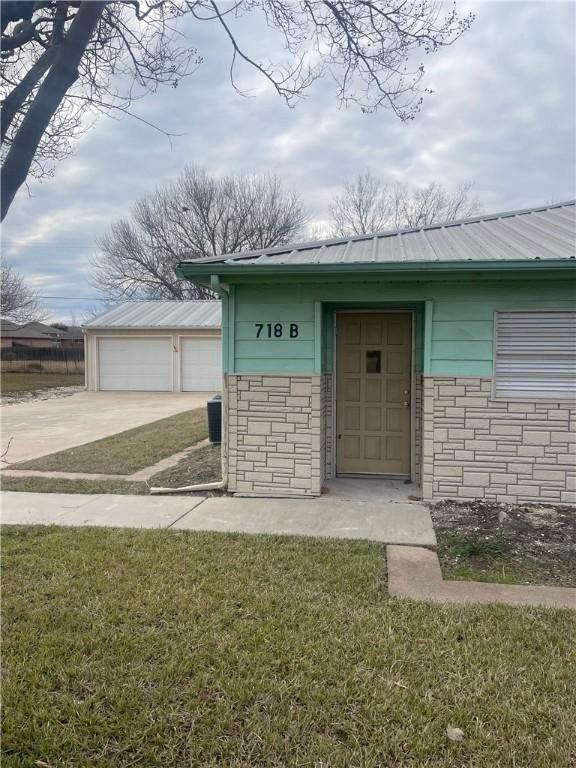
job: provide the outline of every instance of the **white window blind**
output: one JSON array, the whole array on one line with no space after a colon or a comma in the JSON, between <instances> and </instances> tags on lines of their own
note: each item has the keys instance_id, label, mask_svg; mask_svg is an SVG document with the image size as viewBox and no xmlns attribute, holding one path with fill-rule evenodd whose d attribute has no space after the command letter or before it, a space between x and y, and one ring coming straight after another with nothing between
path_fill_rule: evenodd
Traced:
<instances>
[{"instance_id":1,"label":"white window blind","mask_svg":"<svg viewBox=\"0 0 576 768\"><path fill-rule=\"evenodd\" d=\"M500 311L496 313L494 374L496 396L509 398L526 397L553 399L576 397L576 311Z\"/></svg>"}]
</instances>

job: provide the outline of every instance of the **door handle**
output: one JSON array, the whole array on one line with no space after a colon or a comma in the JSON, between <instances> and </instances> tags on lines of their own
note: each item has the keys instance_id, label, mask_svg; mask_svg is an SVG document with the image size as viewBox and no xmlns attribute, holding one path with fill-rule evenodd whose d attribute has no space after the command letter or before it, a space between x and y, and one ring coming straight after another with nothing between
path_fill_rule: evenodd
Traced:
<instances>
[{"instance_id":1,"label":"door handle","mask_svg":"<svg viewBox=\"0 0 576 768\"><path fill-rule=\"evenodd\" d=\"M409 401L404 401L403 405L405 406L403 407L409 407L410 405Z\"/></svg>"}]
</instances>

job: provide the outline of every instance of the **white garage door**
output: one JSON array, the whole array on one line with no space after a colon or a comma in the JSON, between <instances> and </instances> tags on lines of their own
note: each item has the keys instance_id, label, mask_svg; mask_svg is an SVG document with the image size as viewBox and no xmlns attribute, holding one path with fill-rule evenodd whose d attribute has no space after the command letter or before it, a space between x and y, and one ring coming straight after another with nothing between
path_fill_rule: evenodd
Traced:
<instances>
[{"instance_id":1,"label":"white garage door","mask_svg":"<svg viewBox=\"0 0 576 768\"><path fill-rule=\"evenodd\" d=\"M220 391L222 386L221 343L220 338L197 338L181 338L181 347L182 391Z\"/></svg>"},{"instance_id":2,"label":"white garage door","mask_svg":"<svg viewBox=\"0 0 576 768\"><path fill-rule=\"evenodd\" d=\"M155 391L172 391L172 343L170 338L101 338L98 345L99 363L99 389L104 390Z\"/></svg>"}]
</instances>

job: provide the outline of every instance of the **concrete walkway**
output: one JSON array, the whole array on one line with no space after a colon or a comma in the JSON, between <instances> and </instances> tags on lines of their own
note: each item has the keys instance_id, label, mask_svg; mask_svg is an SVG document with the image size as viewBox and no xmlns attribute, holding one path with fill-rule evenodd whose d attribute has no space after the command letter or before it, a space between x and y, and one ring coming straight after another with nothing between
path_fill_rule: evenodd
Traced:
<instances>
[{"instance_id":1,"label":"concrete walkway","mask_svg":"<svg viewBox=\"0 0 576 768\"><path fill-rule=\"evenodd\" d=\"M214 393L159 393L119 392L89 392L83 391L69 397L20 403L2 406L1 412L2 430L2 452L11 443L6 459L11 463L29 460L86 443L192 409L204 407Z\"/></svg>"},{"instance_id":2,"label":"concrete walkway","mask_svg":"<svg viewBox=\"0 0 576 768\"><path fill-rule=\"evenodd\" d=\"M539 606L576 609L576 589L548 586L512 585L469 581L443 580L438 554L427 549L409 546L387 546L388 585L389 593L394 596L432 602L478 604L498 603L519 606Z\"/></svg>"},{"instance_id":3,"label":"concrete walkway","mask_svg":"<svg viewBox=\"0 0 576 768\"><path fill-rule=\"evenodd\" d=\"M323 498L313 499L252 499L233 497L197 497L59 494L12 492L2 492L1 522L7 524L51 524L73 526L108 526L150 528L171 528L212 531L313 536L335 538L366 539L391 544L408 544L418 546L434 546L436 542L429 512L422 504L402 502L377 503Z\"/></svg>"}]
</instances>

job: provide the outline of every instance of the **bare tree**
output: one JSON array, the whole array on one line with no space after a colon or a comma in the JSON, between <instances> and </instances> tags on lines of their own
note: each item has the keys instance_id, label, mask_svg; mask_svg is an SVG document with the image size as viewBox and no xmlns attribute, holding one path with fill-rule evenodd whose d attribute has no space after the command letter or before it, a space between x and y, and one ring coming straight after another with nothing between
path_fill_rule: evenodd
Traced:
<instances>
[{"instance_id":1,"label":"bare tree","mask_svg":"<svg viewBox=\"0 0 576 768\"><path fill-rule=\"evenodd\" d=\"M427 90L421 86L424 68L420 58L456 41L470 26L474 15L460 17L454 8L443 15L438 0L357 0L238 0L229 3L206 0L47 0L42 2L2 0L2 43L0 81L4 159L2 175L2 219L29 173L49 174L55 162L71 153L75 138L85 131L99 113L128 115L133 102L165 85L176 87L182 78L190 75L202 61L194 48L179 43L192 22L217 24L231 45L230 79L237 92L236 68L241 65L255 68L290 106L295 102L316 79L327 73L335 80L338 100L345 105L356 103L362 110L389 109L402 120L413 119ZM280 36L280 48L285 52L278 62L263 61L257 50L249 52L239 39L240 17L258 13Z\"/></svg>"},{"instance_id":2,"label":"bare tree","mask_svg":"<svg viewBox=\"0 0 576 768\"><path fill-rule=\"evenodd\" d=\"M332 220L333 236L348 236L368 234L389 229L414 228L440 222L448 222L474 215L481 210L479 199L473 191L473 184L469 182L461 185L452 190L446 189L442 184L434 182L423 188L411 188L401 184L388 185L369 173L364 173L344 185L343 192L336 197L330 209Z\"/></svg>"},{"instance_id":3,"label":"bare tree","mask_svg":"<svg viewBox=\"0 0 576 768\"><path fill-rule=\"evenodd\" d=\"M39 304L37 293L31 286L27 285L24 277L20 274L9 264L4 263L0 265L0 312L2 316L17 322L23 323L44 318L46 314Z\"/></svg>"},{"instance_id":4,"label":"bare tree","mask_svg":"<svg viewBox=\"0 0 576 768\"><path fill-rule=\"evenodd\" d=\"M100 252L93 260L94 285L107 296L117 298L206 298L212 295L206 290L176 278L174 272L175 264L183 258L199 258L240 251L272 247L297 239L307 220L307 215L298 195L286 191L276 176L264 174L213 176L200 167L188 166L176 181L143 198L133 206L130 217L116 222L99 244Z\"/></svg>"}]
</instances>

